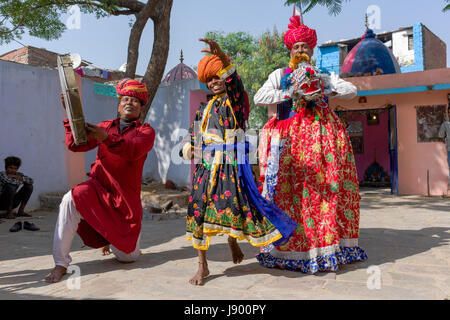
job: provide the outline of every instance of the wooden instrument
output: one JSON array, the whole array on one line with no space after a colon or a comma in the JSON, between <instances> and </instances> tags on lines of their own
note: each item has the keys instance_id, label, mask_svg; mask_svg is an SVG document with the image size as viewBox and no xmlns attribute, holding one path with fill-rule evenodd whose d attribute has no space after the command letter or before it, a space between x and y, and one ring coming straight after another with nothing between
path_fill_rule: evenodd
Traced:
<instances>
[{"instance_id":1,"label":"wooden instrument","mask_svg":"<svg viewBox=\"0 0 450 320\"><path fill-rule=\"evenodd\" d=\"M83 144L87 142L87 136L85 128L85 123L80 95L70 57L67 53L66 55L58 55L57 60L58 70L60 82L66 108L67 115L70 125L75 144Z\"/></svg>"}]
</instances>

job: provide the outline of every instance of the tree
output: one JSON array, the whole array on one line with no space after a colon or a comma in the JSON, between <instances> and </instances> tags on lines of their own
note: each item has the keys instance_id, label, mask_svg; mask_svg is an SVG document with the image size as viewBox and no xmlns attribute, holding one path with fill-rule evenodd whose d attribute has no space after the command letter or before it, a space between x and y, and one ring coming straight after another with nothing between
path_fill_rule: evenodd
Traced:
<instances>
[{"instance_id":1,"label":"tree","mask_svg":"<svg viewBox=\"0 0 450 320\"><path fill-rule=\"evenodd\" d=\"M442 10L443 12L450 11L450 0L444 0L447 4Z\"/></svg>"},{"instance_id":2,"label":"tree","mask_svg":"<svg viewBox=\"0 0 450 320\"><path fill-rule=\"evenodd\" d=\"M205 38L213 39L219 44L224 52L227 53L235 66L243 82L249 97L250 107L249 124L251 128L261 128L267 122L267 108L254 105L253 98L257 91L264 83L267 79L270 73L278 68L287 67L289 62L289 53L284 44L283 36L275 28L272 32L268 31L256 38L249 34L244 32L231 33L227 34L217 31L210 31L205 34Z\"/></svg>"},{"instance_id":3,"label":"tree","mask_svg":"<svg viewBox=\"0 0 450 320\"><path fill-rule=\"evenodd\" d=\"M303 11L301 12L306 13L316 6L316 5L320 5L325 6L328 8L328 13L331 15L335 15L335 16L341 12L342 8L342 3L345 1L350 1L348 0L285 0L285 5L289 5L293 4L296 5L300 4L302 7Z\"/></svg>"},{"instance_id":4,"label":"tree","mask_svg":"<svg viewBox=\"0 0 450 320\"><path fill-rule=\"evenodd\" d=\"M0 44L9 42L15 39L20 39L26 30L32 36L48 40L54 40L60 38L66 28L65 24L60 20L60 16L66 12L70 6L77 5L82 13L95 14L97 19L108 16L134 15L135 19L130 32L127 55L126 77L134 78L139 54L139 45L142 33L149 19L153 20L154 28L154 38L152 54L142 81L147 84L149 100L141 115L141 121L143 122L161 81L167 60L169 48L170 28L170 16L173 0L149 0L145 3L135 0L1 0L0 5Z\"/></svg>"},{"instance_id":5,"label":"tree","mask_svg":"<svg viewBox=\"0 0 450 320\"><path fill-rule=\"evenodd\" d=\"M285 5L297 4L301 4L303 9L303 14L309 11L317 5L326 6L330 15L336 16L338 14L342 11L342 2L350 0L285 0ZM448 3L442 10L443 12L450 11L450 0L444 0L444 2Z\"/></svg>"}]
</instances>

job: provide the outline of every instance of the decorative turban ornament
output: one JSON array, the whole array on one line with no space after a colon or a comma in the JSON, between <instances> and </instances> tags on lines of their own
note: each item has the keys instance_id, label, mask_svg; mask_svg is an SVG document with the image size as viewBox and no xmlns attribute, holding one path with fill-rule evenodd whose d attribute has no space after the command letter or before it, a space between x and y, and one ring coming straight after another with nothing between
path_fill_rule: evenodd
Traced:
<instances>
[{"instance_id":1,"label":"decorative turban ornament","mask_svg":"<svg viewBox=\"0 0 450 320\"><path fill-rule=\"evenodd\" d=\"M315 30L308 27L302 23L299 15L295 15L290 18L290 22L288 26L289 30L285 32L284 38L284 42L287 48L291 50L295 43L299 42L303 42L307 43L310 48L312 49L316 46L317 42L317 35Z\"/></svg>"},{"instance_id":2,"label":"decorative turban ornament","mask_svg":"<svg viewBox=\"0 0 450 320\"><path fill-rule=\"evenodd\" d=\"M129 96L134 97L140 100L143 106L144 105L146 104L148 100L148 96L147 89L145 83L142 83L138 81L127 78L125 78L118 83L116 87L117 94L119 99L123 96Z\"/></svg>"},{"instance_id":3,"label":"decorative turban ornament","mask_svg":"<svg viewBox=\"0 0 450 320\"><path fill-rule=\"evenodd\" d=\"M210 78L217 75L217 73L223 69L223 64L220 58L216 55L209 55L211 56L206 56L202 58L198 64L197 71L198 76L199 80L203 83L206 83L208 78Z\"/></svg>"}]
</instances>

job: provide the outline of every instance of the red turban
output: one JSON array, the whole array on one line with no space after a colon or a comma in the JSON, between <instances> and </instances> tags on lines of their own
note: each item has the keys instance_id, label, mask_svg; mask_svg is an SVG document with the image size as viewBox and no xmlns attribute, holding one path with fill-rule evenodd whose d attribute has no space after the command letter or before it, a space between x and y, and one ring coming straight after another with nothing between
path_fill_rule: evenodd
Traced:
<instances>
[{"instance_id":1,"label":"red turban","mask_svg":"<svg viewBox=\"0 0 450 320\"><path fill-rule=\"evenodd\" d=\"M206 83L207 79L217 75L218 72L223 69L223 63L219 57L215 55L209 55L211 56L206 56L202 58L198 64L197 71L198 77L201 82Z\"/></svg>"},{"instance_id":2,"label":"red turban","mask_svg":"<svg viewBox=\"0 0 450 320\"><path fill-rule=\"evenodd\" d=\"M143 106L146 104L148 100L148 96L147 89L145 83L142 83L138 81L127 78L125 78L118 83L116 89L119 97L124 96L129 96L134 97L140 100Z\"/></svg>"},{"instance_id":3,"label":"red turban","mask_svg":"<svg viewBox=\"0 0 450 320\"><path fill-rule=\"evenodd\" d=\"M284 42L287 48L291 50L295 43L300 42L305 42L312 50L316 46L317 42L317 35L315 30L308 27L302 24L298 15L290 17L290 23L288 26L289 30L285 33L284 38Z\"/></svg>"}]
</instances>

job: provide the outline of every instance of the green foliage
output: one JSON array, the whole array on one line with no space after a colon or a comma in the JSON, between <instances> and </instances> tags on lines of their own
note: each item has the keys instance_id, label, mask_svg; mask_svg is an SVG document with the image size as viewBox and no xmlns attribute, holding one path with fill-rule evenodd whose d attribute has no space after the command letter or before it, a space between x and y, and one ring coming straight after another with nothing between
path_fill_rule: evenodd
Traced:
<instances>
[{"instance_id":1,"label":"green foliage","mask_svg":"<svg viewBox=\"0 0 450 320\"><path fill-rule=\"evenodd\" d=\"M66 29L65 23L60 20L62 14L66 14L69 7L73 5L78 5L82 13L95 14L97 18L105 17L117 10L118 0L84 0L80 1L74 0L0 0L0 44L8 43L15 39L21 39L22 35L27 31L32 36L48 40L59 39Z\"/></svg>"},{"instance_id":2,"label":"green foliage","mask_svg":"<svg viewBox=\"0 0 450 320\"><path fill-rule=\"evenodd\" d=\"M249 127L256 129L262 128L267 121L267 108L254 105L253 98L257 91L264 83L267 79L270 73L279 68L288 66L289 60L289 53L284 44L283 37L275 28L272 32L268 31L264 33L259 37L255 37L245 32L240 32L225 34L219 31L210 31L205 34L205 38L213 39L217 42L225 53L227 53L235 66L244 84L245 89L249 97L250 106Z\"/></svg>"},{"instance_id":3,"label":"green foliage","mask_svg":"<svg viewBox=\"0 0 450 320\"><path fill-rule=\"evenodd\" d=\"M317 5L326 6L328 9L328 13L335 16L341 12L342 8L342 3L345 1L349 1L347 0L285 0L285 5L289 5L294 4L298 5L299 4L301 5L303 13L307 13L309 11Z\"/></svg>"},{"instance_id":4,"label":"green foliage","mask_svg":"<svg viewBox=\"0 0 450 320\"><path fill-rule=\"evenodd\" d=\"M449 3L441 10L444 12L450 11L450 0L445 0L446 3Z\"/></svg>"}]
</instances>

